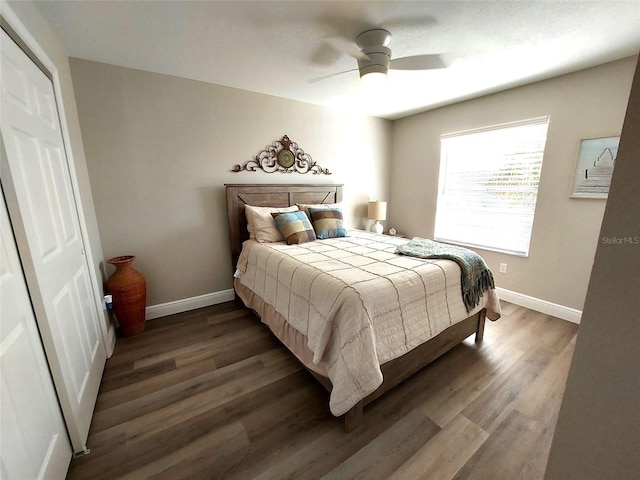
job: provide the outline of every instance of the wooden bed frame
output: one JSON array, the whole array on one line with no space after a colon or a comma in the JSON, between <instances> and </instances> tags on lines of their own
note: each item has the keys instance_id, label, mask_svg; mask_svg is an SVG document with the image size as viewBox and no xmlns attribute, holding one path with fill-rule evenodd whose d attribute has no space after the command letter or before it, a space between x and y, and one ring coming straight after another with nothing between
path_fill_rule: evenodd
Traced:
<instances>
[{"instance_id":1,"label":"wooden bed frame","mask_svg":"<svg viewBox=\"0 0 640 480\"><path fill-rule=\"evenodd\" d=\"M286 207L301 203L311 204L334 203L342 201L343 185L311 184L226 184L226 192L231 255L234 269L242 248L242 243L250 237L246 227L245 205L280 207ZM353 407L345 416L345 428L347 432L351 431L361 422L364 406L376 399L475 333L475 342L482 342L486 313L484 309L474 315L448 328L435 337L398 358L381 365L384 380L381 386ZM330 392L332 387L329 379L309 370L320 383Z\"/></svg>"}]
</instances>

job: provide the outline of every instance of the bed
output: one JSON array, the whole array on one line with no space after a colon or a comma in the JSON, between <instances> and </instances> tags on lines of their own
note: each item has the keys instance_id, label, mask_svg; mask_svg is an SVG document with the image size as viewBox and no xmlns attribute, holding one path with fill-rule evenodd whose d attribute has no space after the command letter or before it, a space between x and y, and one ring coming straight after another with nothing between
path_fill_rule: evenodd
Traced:
<instances>
[{"instance_id":1,"label":"bed","mask_svg":"<svg viewBox=\"0 0 640 480\"><path fill-rule=\"evenodd\" d=\"M226 188L231 256L236 272L233 279L236 298L252 310L330 393L330 410L336 416L344 415L346 431L351 431L360 423L365 406L473 334L477 343L482 340L486 317L495 320L500 316L499 302L493 290L486 292L478 306L469 313L460 298L460 267L448 260L425 260L394 255L396 247L409 240L350 229L348 237L319 240L298 245L288 245L284 242L260 243L249 238L245 205L285 209L299 204L328 205L342 202L343 185L303 184L227 184Z\"/></svg>"}]
</instances>

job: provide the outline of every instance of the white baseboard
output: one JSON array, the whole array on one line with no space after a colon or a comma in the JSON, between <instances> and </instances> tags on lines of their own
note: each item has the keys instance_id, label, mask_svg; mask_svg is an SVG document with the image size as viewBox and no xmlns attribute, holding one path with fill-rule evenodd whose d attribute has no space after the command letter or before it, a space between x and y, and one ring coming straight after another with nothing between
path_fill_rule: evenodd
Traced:
<instances>
[{"instance_id":1,"label":"white baseboard","mask_svg":"<svg viewBox=\"0 0 640 480\"><path fill-rule=\"evenodd\" d=\"M179 300L146 307L146 320L148 320L196 309L234 300L235 297L233 288L223 291L215 292L194 297Z\"/></svg>"},{"instance_id":2,"label":"white baseboard","mask_svg":"<svg viewBox=\"0 0 640 480\"><path fill-rule=\"evenodd\" d=\"M500 299L549 315L578 324L580 323L582 311L529 296L498 287L496 287L496 291Z\"/></svg>"},{"instance_id":3,"label":"white baseboard","mask_svg":"<svg viewBox=\"0 0 640 480\"><path fill-rule=\"evenodd\" d=\"M146 307L146 319L148 320L217 304L233 300L235 297L233 288L226 290L152 306ZM580 323L582 311L536 298L516 292L511 291L500 287L496 287L496 291L501 299L549 315L578 324Z\"/></svg>"}]
</instances>

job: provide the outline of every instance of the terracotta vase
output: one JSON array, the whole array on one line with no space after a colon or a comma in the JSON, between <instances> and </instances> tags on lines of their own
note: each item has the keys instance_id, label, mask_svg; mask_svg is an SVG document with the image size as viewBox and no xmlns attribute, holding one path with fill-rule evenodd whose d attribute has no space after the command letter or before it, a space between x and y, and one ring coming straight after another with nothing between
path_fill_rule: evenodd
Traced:
<instances>
[{"instance_id":1,"label":"terracotta vase","mask_svg":"<svg viewBox=\"0 0 640 480\"><path fill-rule=\"evenodd\" d=\"M106 261L115 266L116 270L107 281L107 290L113 297L113 309L117 318L122 336L131 336L143 333L145 326L146 292L146 282L144 276L131 266L136 256L118 256Z\"/></svg>"}]
</instances>

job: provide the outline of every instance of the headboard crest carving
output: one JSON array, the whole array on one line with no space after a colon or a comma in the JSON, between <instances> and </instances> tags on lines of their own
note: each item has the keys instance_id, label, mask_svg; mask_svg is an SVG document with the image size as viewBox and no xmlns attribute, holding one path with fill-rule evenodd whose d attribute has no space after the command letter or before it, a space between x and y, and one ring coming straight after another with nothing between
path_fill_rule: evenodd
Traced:
<instances>
[{"instance_id":1,"label":"headboard crest carving","mask_svg":"<svg viewBox=\"0 0 640 480\"><path fill-rule=\"evenodd\" d=\"M308 173L317 174L332 175L329 170L320 166L294 142L290 140L288 136L284 135L281 140L277 140L256 155L254 159L247 161L244 165L236 164L232 170L234 172L262 170L267 173L273 173L277 172L286 173L299 173L304 174Z\"/></svg>"}]
</instances>

